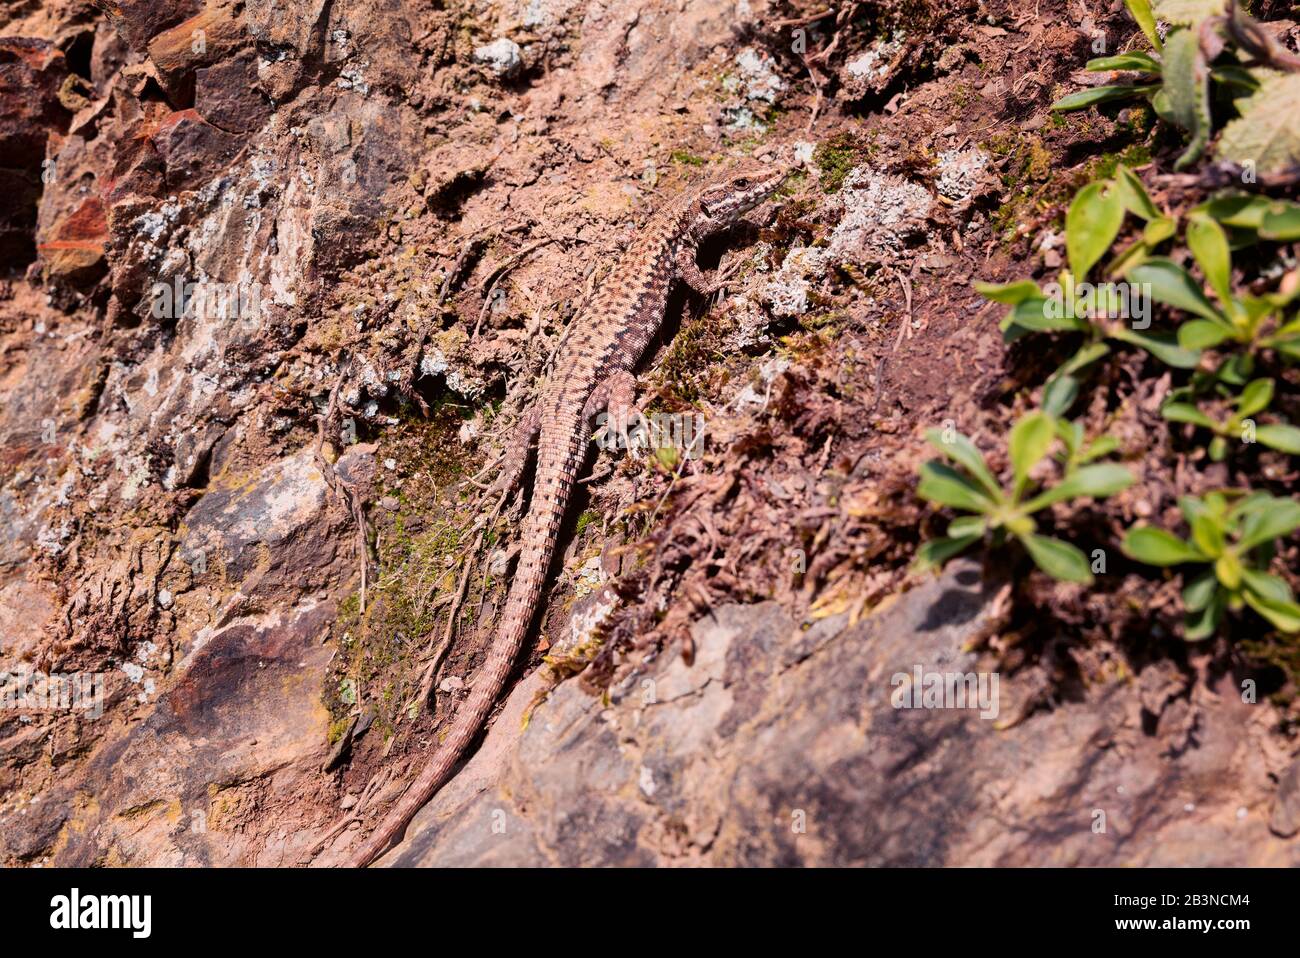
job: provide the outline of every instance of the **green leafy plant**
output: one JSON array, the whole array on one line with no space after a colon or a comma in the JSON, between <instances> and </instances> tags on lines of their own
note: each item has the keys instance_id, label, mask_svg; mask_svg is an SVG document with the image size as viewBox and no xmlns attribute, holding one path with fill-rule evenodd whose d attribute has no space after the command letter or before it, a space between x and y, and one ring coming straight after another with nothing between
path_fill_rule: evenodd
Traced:
<instances>
[{"instance_id":1,"label":"green leafy plant","mask_svg":"<svg viewBox=\"0 0 1300 958\"><path fill-rule=\"evenodd\" d=\"M1248 443L1254 442L1295 455L1300 455L1300 428L1284 423L1255 424L1252 417L1268 409L1274 395L1274 382L1270 379L1257 379L1248 383L1240 394L1227 402L1228 411L1217 417L1211 416L1201 406L1188 402L1175 400L1165 403L1161 410L1161 415L1169 421L1188 423L1207 429L1214 434L1208 450L1213 461L1221 461L1226 457L1229 439L1237 439Z\"/></svg>"},{"instance_id":2,"label":"green leafy plant","mask_svg":"<svg viewBox=\"0 0 1300 958\"><path fill-rule=\"evenodd\" d=\"M1199 363L1199 354L1179 344L1172 334L1149 333L1136 329L1123 318L1129 300L1126 292L1112 284L1087 285L1086 278L1118 238L1127 212L1145 222L1141 237L1125 250L1106 272L1128 269L1148 258L1153 250L1176 233L1176 221L1158 209L1137 176L1120 164L1113 179L1091 182L1079 190L1065 215L1067 267L1059 272L1058 281L1044 288L1028 278L1004 284L976 283L976 289L986 298L1012 307L1000 325L1008 343L1030 332L1076 332L1084 335L1077 351L1056 370L1045 387L1043 408L1054 416L1066 413L1078 393L1080 372L1110 352L1108 340L1127 343L1144 349L1175 368L1193 368Z\"/></svg>"},{"instance_id":3,"label":"green leafy plant","mask_svg":"<svg viewBox=\"0 0 1300 958\"><path fill-rule=\"evenodd\" d=\"M1300 611L1288 582L1267 572L1275 540L1300 528L1300 502L1263 493L1213 492L1203 498L1183 497L1178 505L1192 535L1186 540L1160 528L1142 524L1129 530L1122 545L1124 553L1137 561L1154 566L1205 565L1210 567L1194 575L1181 592L1186 612L1185 637L1193 642L1214 635L1227 610L1238 611L1247 605L1276 628L1287 633L1300 632Z\"/></svg>"},{"instance_id":4,"label":"green leafy plant","mask_svg":"<svg viewBox=\"0 0 1300 958\"><path fill-rule=\"evenodd\" d=\"M1182 170L1202 156L1213 134L1211 99L1232 100L1239 115L1225 126L1218 148L1219 159L1249 165L1268 176L1295 163L1299 149L1293 106L1300 94L1300 75L1278 70L1295 70L1294 58L1233 3L1220 0L1155 0L1154 10L1148 0L1126 0L1127 8L1152 48L1152 52L1134 51L1089 60L1086 69L1093 72L1116 72L1136 75L1136 81L1092 87L1060 98L1051 108L1058 111L1078 110L1097 104L1145 96L1161 119L1186 131L1190 143L1174 166ZM1156 28L1157 18L1171 25L1163 42Z\"/></svg>"},{"instance_id":5,"label":"green leafy plant","mask_svg":"<svg viewBox=\"0 0 1300 958\"><path fill-rule=\"evenodd\" d=\"M1300 277L1293 270L1272 294L1256 295L1236 290L1232 283L1233 268L1229 235L1215 217L1212 205L1204 204L1189 213L1185 233L1186 244L1214 296L1213 302L1186 268L1168 258L1154 257L1130 267L1126 278L1149 291L1153 300L1191 314L1195 317L1179 325L1178 342L1182 348L1197 352L1226 344L1241 348L1241 354L1225 372L1229 381L1242 382L1253 368L1255 355L1262 349L1272 349L1289 358L1300 359L1300 317L1286 318L1286 310L1300 292ZM1266 212L1249 203L1234 215L1237 222L1245 222L1257 214L1260 224ZM1300 237L1300 208L1297 207L1295 229Z\"/></svg>"},{"instance_id":6,"label":"green leafy plant","mask_svg":"<svg viewBox=\"0 0 1300 958\"><path fill-rule=\"evenodd\" d=\"M1093 462L1117 449L1117 441L1105 436L1086 443L1081 424L1063 422L1039 409L1019 418L1008 435L1008 454L1013 472L1011 483L1005 488L997 481L978 449L968 438L952 430L929 430L926 439L939 453L962 469L934 460L922 465L918 494L929 502L968 513L950 522L946 536L926 542L919 549L915 568L920 571L939 567L988 535L991 547L1002 548L1011 538L1018 541L1038 567L1056 579L1087 584L1094 580L1085 554L1067 541L1039 534L1033 514L1055 503L1082 497L1104 498L1127 488L1134 480L1130 472L1118 464ZM1048 456L1058 438L1065 451L1057 457L1063 469L1060 481L1031 495L1031 471Z\"/></svg>"}]
</instances>

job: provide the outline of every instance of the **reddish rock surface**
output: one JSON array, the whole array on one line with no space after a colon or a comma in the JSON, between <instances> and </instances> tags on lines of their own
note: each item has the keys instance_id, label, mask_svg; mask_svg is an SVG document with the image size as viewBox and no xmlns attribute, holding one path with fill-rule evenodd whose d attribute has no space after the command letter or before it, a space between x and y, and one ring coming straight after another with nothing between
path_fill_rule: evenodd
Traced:
<instances>
[{"instance_id":1,"label":"reddish rock surface","mask_svg":"<svg viewBox=\"0 0 1300 958\"><path fill-rule=\"evenodd\" d=\"M476 2L453 10L395 0L224 3L68 0L4 13L0 78L0 672L99 675L102 709L0 709L0 864L327 865L339 861L419 766L472 681L500 601L498 571L459 575L479 511L461 482L490 463L575 314L651 208L730 157L803 153L844 133L868 138L874 166L858 173L913 200L907 229L852 231L854 262L805 282L806 315L774 313L770 292L790 246L824 249L854 208L820 165L701 258L738 265L730 295L712 306L679 294L638 400L709 413L709 455L678 470L602 452L570 525L527 670L479 753L422 814L389 864L1298 864L1294 706L1238 695L1242 664L1222 648L1189 650L1166 634L1097 630L1074 595L1064 665L1007 637L1004 693L1028 716L1007 731L952 711L901 714L888 703L888 676L917 662L995 668L962 646L1005 612L967 573L920 584L905 572L925 517L913 493L921 427L953 418L984 423L1017 400L997 328L969 283L1007 260L996 224L999 178L990 174L957 199L940 190L931 156L994 144L1035 117L1051 162L1065 168L1097 145L1056 132L1047 119L1052 87L1079 66L1063 54L1077 33L993 3L994 26L948 15L932 28L939 48L896 60L851 103L819 97L777 22L821 8L768 2ZM629 621L614 660L597 659L580 681L611 680L608 706L573 679L548 690L542 656L565 668L607 594L596 586L620 571ZM710 575L664 594L636 588L647 555ZM483 549L492 570L511 560L506 539ZM866 52L875 34L849 33L844 57ZM1075 23L1063 2L1047 2L1042 16ZM451 608L457 616L445 660L437 654ZM790 549L809 561L792 576Z\"/></svg>"}]
</instances>

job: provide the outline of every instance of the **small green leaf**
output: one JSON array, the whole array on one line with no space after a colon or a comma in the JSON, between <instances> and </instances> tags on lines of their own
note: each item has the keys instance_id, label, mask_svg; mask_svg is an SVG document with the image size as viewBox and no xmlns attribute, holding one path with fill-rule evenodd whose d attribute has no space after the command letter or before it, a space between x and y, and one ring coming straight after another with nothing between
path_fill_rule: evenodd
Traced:
<instances>
[{"instance_id":1,"label":"small green leaf","mask_svg":"<svg viewBox=\"0 0 1300 958\"><path fill-rule=\"evenodd\" d=\"M1115 183L1126 209L1130 212L1147 221L1162 220L1163 215L1154 204L1141 181L1136 175L1121 163L1116 170Z\"/></svg>"},{"instance_id":2,"label":"small green leaf","mask_svg":"<svg viewBox=\"0 0 1300 958\"><path fill-rule=\"evenodd\" d=\"M1216 559L1214 565L1215 574L1221 584L1230 591L1234 592L1240 588L1242 579L1242 566L1239 558L1235 553L1225 552Z\"/></svg>"},{"instance_id":3,"label":"small green leaf","mask_svg":"<svg viewBox=\"0 0 1300 958\"><path fill-rule=\"evenodd\" d=\"M1086 496L1098 499L1106 498L1130 486L1135 480L1130 470L1113 462L1082 467L1073 472L1055 486L1037 496L1025 505L1025 512L1033 512L1053 503Z\"/></svg>"},{"instance_id":4,"label":"small green leaf","mask_svg":"<svg viewBox=\"0 0 1300 958\"><path fill-rule=\"evenodd\" d=\"M1189 543L1160 528L1149 526L1138 526L1129 530L1121 546L1122 551L1129 557L1146 564L1163 567L1187 563L1204 563L1208 559Z\"/></svg>"},{"instance_id":5,"label":"small green leaf","mask_svg":"<svg viewBox=\"0 0 1300 958\"><path fill-rule=\"evenodd\" d=\"M1156 0L1153 5L1155 17L1166 21L1171 24L1196 25L1209 17L1223 14L1226 5L1220 0Z\"/></svg>"},{"instance_id":6,"label":"small green leaf","mask_svg":"<svg viewBox=\"0 0 1300 958\"><path fill-rule=\"evenodd\" d=\"M1262 218L1258 230L1260 238L1272 241L1287 242L1300 239L1300 205L1288 202L1279 201L1269 205Z\"/></svg>"},{"instance_id":7,"label":"small green leaf","mask_svg":"<svg viewBox=\"0 0 1300 958\"><path fill-rule=\"evenodd\" d=\"M948 466L934 460L921 465L921 478L917 492L923 499L941 505L978 513L988 512L993 507L993 503L972 480Z\"/></svg>"},{"instance_id":8,"label":"small green leaf","mask_svg":"<svg viewBox=\"0 0 1300 958\"><path fill-rule=\"evenodd\" d=\"M1089 271L1114 242L1123 221L1124 205L1121 191L1108 181L1089 183L1077 193L1066 214L1066 236L1067 254L1071 272L1078 281L1084 280Z\"/></svg>"},{"instance_id":9,"label":"small green leaf","mask_svg":"<svg viewBox=\"0 0 1300 958\"><path fill-rule=\"evenodd\" d=\"M1199 351L1217 346L1231 335L1231 331L1221 322L1202 319L1194 319L1183 323L1178 330L1177 336L1179 344L1185 349Z\"/></svg>"},{"instance_id":10,"label":"small green leaf","mask_svg":"<svg viewBox=\"0 0 1300 958\"><path fill-rule=\"evenodd\" d=\"M1216 585L1212 594L1209 602L1199 615L1189 616L1185 619L1185 631L1184 636L1187 641L1200 641L1211 637L1217 629L1227 605L1227 593ZM1211 581L1214 581L1211 573Z\"/></svg>"},{"instance_id":11,"label":"small green leaf","mask_svg":"<svg viewBox=\"0 0 1300 958\"><path fill-rule=\"evenodd\" d=\"M1076 400L1079 390L1079 380L1071 375L1063 375L1058 372L1047 381L1044 386L1041 404L1044 411L1053 416L1058 417L1064 416Z\"/></svg>"},{"instance_id":12,"label":"small green leaf","mask_svg":"<svg viewBox=\"0 0 1300 958\"><path fill-rule=\"evenodd\" d=\"M1014 471L1017 494L1024 487L1030 470L1046 455L1055 437L1055 426L1051 417L1040 411L1034 411L1020 418L1011 430L1008 442L1008 451Z\"/></svg>"},{"instance_id":13,"label":"small green leaf","mask_svg":"<svg viewBox=\"0 0 1300 958\"><path fill-rule=\"evenodd\" d=\"M1265 424L1257 427L1255 434L1257 441L1271 448L1293 455L1300 455L1300 428L1287 424Z\"/></svg>"},{"instance_id":14,"label":"small green leaf","mask_svg":"<svg viewBox=\"0 0 1300 958\"><path fill-rule=\"evenodd\" d=\"M1183 267L1165 258L1154 258L1130 270L1127 278L1131 282L1150 285L1150 295L1157 301L1213 321L1224 321L1222 317L1204 294L1200 286Z\"/></svg>"},{"instance_id":15,"label":"small green leaf","mask_svg":"<svg viewBox=\"0 0 1300 958\"><path fill-rule=\"evenodd\" d=\"M1236 64L1226 64L1211 68L1211 77L1214 82L1232 88L1240 93L1249 94L1255 92L1260 86L1259 79L1253 75L1249 69ZM1230 90L1230 95L1235 95Z\"/></svg>"},{"instance_id":16,"label":"small green leaf","mask_svg":"<svg viewBox=\"0 0 1300 958\"><path fill-rule=\"evenodd\" d=\"M994 501L1002 501L1002 489L985 464L982 454L967 437L956 432L949 441L945 439L944 431L937 429L931 429L926 432L926 439L940 454L956 462L967 470Z\"/></svg>"},{"instance_id":17,"label":"small green leaf","mask_svg":"<svg viewBox=\"0 0 1300 958\"><path fill-rule=\"evenodd\" d=\"M1189 217L1186 229L1186 242L1211 287L1214 291L1224 309L1230 308L1232 303L1231 282L1231 261L1227 237L1222 228L1215 220L1207 216Z\"/></svg>"},{"instance_id":18,"label":"small green leaf","mask_svg":"<svg viewBox=\"0 0 1300 958\"><path fill-rule=\"evenodd\" d=\"M1085 344L1069 359L1060 366L1054 375L1057 376L1074 374L1109 353L1110 349L1106 343L1098 341Z\"/></svg>"},{"instance_id":19,"label":"small green leaf","mask_svg":"<svg viewBox=\"0 0 1300 958\"><path fill-rule=\"evenodd\" d=\"M1226 124L1219 138L1217 153L1218 159L1241 165L1249 165L1259 177L1263 177L1285 172L1300 162L1300 124L1297 120L1296 102L1300 102L1300 73L1260 70L1260 88L1250 96L1235 101L1238 117Z\"/></svg>"},{"instance_id":20,"label":"small green leaf","mask_svg":"<svg viewBox=\"0 0 1300 958\"><path fill-rule=\"evenodd\" d=\"M1212 569L1206 569L1194 577L1188 585L1183 589L1182 594L1185 610L1190 613L1199 612L1205 609L1209 604L1219 586Z\"/></svg>"},{"instance_id":21,"label":"small green leaf","mask_svg":"<svg viewBox=\"0 0 1300 958\"><path fill-rule=\"evenodd\" d=\"M1244 194L1231 194L1213 199L1195 208L1192 212L1203 212L1225 225L1234 227L1257 230L1262 223L1265 214L1272 201L1266 197Z\"/></svg>"},{"instance_id":22,"label":"small green leaf","mask_svg":"<svg viewBox=\"0 0 1300 958\"><path fill-rule=\"evenodd\" d=\"M1086 463L1117 451L1120 446L1119 440L1113 436L1108 434L1099 437L1083 452L1079 459L1079 463Z\"/></svg>"},{"instance_id":23,"label":"small green leaf","mask_svg":"<svg viewBox=\"0 0 1300 958\"><path fill-rule=\"evenodd\" d=\"M1290 587L1285 580L1267 573L1245 567L1242 571L1243 581L1247 589L1266 599L1279 602L1294 602L1294 596Z\"/></svg>"},{"instance_id":24,"label":"small green leaf","mask_svg":"<svg viewBox=\"0 0 1300 958\"><path fill-rule=\"evenodd\" d=\"M1037 566L1047 574L1058 580L1086 584L1093 583L1093 578L1086 555L1076 547L1059 539L1035 534L1020 536L1020 540Z\"/></svg>"},{"instance_id":25,"label":"small green leaf","mask_svg":"<svg viewBox=\"0 0 1300 958\"><path fill-rule=\"evenodd\" d=\"M1243 593L1243 597L1248 605L1280 631L1287 633L1294 633L1300 630L1300 606L1290 601L1283 601L1260 595L1252 591L1248 590Z\"/></svg>"},{"instance_id":26,"label":"small green leaf","mask_svg":"<svg viewBox=\"0 0 1300 958\"><path fill-rule=\"evenodd\" d=\"M1086 321L1067 314L1064 304L1058 300L1039 297L1030 297L1014 306L1010 319L1016 326L1035 331L1068 331L1085 330L1089 327Z\"/></svg>"},{"instance_id":27,"label":"small green leaf","mask_svg":"<svg viewBox=\"0 0 1300 958\"><path fill-rule=\"evenodd\" d=\"M1138 71L1159 76L1161 72L1161 62L1145 52L1136 51L1117 55L1090 59L1086 65L1086 69L1091 72L1122 71Z\"/></svg>"},{"instance_id":28,"label":"small green leaf","mask_svg":"<svg viewBox=\"0 0 1300 958\"><path fill-rule=\"evenodd\" d=\"M973 535L961 538L941 538L930 540L920 546L912 567L914 573L922 573L940 568L951 558L963 551L981 537Z\"/></svg>"},{"instance_id":29,"label":"small green leaf","mask_svg":"<svg viewBox=\"0 0 1300 958\"><path fill-rule=\"evenodd\" d=\"M987 529L987 520L980 516L963 516L953 520L948 527L947 533L949 538L957 539L973 536L983 536Z\"/></svg>"},{"instance_id":30,"label":"small green leaf","mask_svg":"<svg viewBox=\"0 0 1300 958\"><path fill-rule=\"evenodd\" d=\"M1212 430L1218 425L1208 416L1202 412L1195 406L1188 403L1168 402L1161 409L1161 416L1170 421L1188 423Z\"/></svg>"},{"instance_id":31,"label":"small green leaf","mask_svg":"<svg viewBox=\"0 0 1300 958\"><path fill-rule=\"evenodd\" d=\"M1241 498L1226 514L1226 520L1230 523L1236 523L1245 518L1274 509L1277 504L1288 502L1290 500L1280 500L1265 492L1259 491Z\"/></svg>"},{"instance_id":32,"label":"small green leaf","mask_svg":"<svg viewBox=\"0 0 1300 958\"><path fill-rule=\"evenodd\" d=\"M1236 401L1238 415L1243 418L1249 417L1266 409L1272 400L1274 389L1273 379L1261 378L1252 381L1246 385Z\"/></svg>"},{"instance_id":33,"label":"small green leaf","mask_svg":"<svg viewBox=\"0 0 1300 958\"><path fill-rule=\"evenodd\" d=\"M1166 37L1162 60L1162 92L1166 98L1169 117L1191 135L1188 147L1175 163L1175 170L1182 170L1199 158L1208 142L1211 122L1209 108L1209 71L1199 44L1199 31L1192 29L1178 29L1170 31Z\"/></svg>"},{"instance_id":34,"label":"small green leaf","mask_svg":"<svg viewBox=\"0 0 1300 958\"><path fill-rule=\"evenodd\" d=\"M975 288L985 298L998 303L1014 306L1032 297L1037 297L1041 298L1042 294L1038 286L1033 280L1023 279L1001 284L982 282L973 283Z\"/></svg>"},{"instance_id":35,"label":"small green leaf","mask_svg":"<svg viewBox=\"0 0 1300 958\"><path fill-rule=\"evenodd\" d=\"M1126 328L1119 328L1111 331L1110 337L1139 346L1166 364L1175 368L1186 369L1196 368L1199 363L1200 357L1198 352L1185 348L1172 334L1160 333L1142 333Z\"/></svg>"},{"instance_id":36,"label":"small green leaf","mask_svg":"<svg viewBox=\"0 0 1300 958\"><path fill-rule=\"evenodd\" d=\"M1184 510L1192 533L1192 541L1199 551L1208 557L1219 557L1224 553L1226 546L1224 531L1215 517L1204 511L1190 513Z\"/></svg>"},{"instance_id":37,"label":"small green leaf","mask_svg":"<svg viewBox=\"0 0 1300 958\"><path fill-rule=\"evenodd\" d=\"M1148 222L1143 231L1143 242L1152 249L1173 236L1176 232L1177 224L1173 218L1161 216Z\"/></svg>"},{"instance_id":38,"label":"small green leaf","mask_svg":"<svg viewBox=\"0 0 1300 958\"><path fill-rule=\"evenodd\" d=\"M1125 0L1125 4L1133 18L1152 47L1159 53L1162 48L1161 40L1149 0Z\"/></svg>"},{"instance_id":39,"label":"small green leaf","mask_svg":"<svg viewBox=\"0 0 1300 958\"><path fill-rule=\"evenodd\" d=\"M1052 104L1049 109L1060 112L1066 112L1085 108L1096 104L1147 95L1159 89L1157 84L1147 85L1111 85L1094 87L1066 95Z\"/></svg>"}]
</instances>

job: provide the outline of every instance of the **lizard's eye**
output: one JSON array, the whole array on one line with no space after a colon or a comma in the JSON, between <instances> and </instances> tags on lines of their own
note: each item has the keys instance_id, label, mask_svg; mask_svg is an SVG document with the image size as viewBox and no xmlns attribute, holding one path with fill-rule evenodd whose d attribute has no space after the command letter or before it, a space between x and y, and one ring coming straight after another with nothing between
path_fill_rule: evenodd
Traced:
<instances>
[{"instance_id":1,"label":"lizard's eye","mask_svg":"<svg viewBox=\"0 0 1300 958\"><path fill-rule=\"evenodd\" d=\"M741 177L734 181L735 187L743 189L749 187L751 184L749 178Z\"/></svg>"}]
</instances>

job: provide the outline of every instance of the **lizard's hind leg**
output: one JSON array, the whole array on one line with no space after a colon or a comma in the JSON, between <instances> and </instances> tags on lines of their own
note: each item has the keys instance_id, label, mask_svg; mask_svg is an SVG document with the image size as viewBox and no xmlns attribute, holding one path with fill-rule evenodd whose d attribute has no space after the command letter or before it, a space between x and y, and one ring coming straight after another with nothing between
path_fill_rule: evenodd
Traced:
<instances>
[{"instance_id":1,"label":"lizard's hind leg","mask_svg":"<svg viewBox=\"0 0 1300 958\"><path fill-rule=\"evenodd\" d=\"M595 440L602 449L628 449L628 420L635 411L634 405L636 382L635 377L625 370L616 370L593 390L584 409L584 421L592 425L602 410L606 412L605 422L595 435Z\"/></svg>"},{"instance_id":2,"label":"lizard's hind leg","mask_svg":"<svg viewBox=\"0 0 1300 958\"><path fill-rule=\"evenodd\" d=\"M535 406L523 415L519 422L503 456L499 461L501 470L496 480L489 489L488 498L503 495L507 496L518 488L527 465L530 453L540 433L541 417L540 406Z\"/></svg>"}]
</instances>

